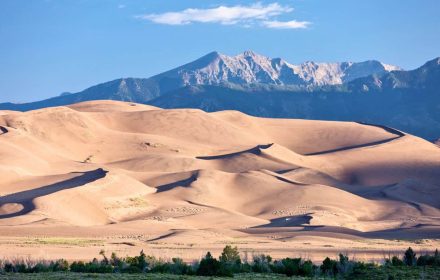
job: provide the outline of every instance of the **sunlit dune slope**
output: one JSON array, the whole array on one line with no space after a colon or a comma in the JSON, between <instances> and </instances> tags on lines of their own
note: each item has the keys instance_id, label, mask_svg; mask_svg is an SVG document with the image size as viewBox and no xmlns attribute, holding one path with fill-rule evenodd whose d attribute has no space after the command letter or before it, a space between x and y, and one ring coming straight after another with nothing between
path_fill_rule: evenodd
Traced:
<instances>
[{"instance_id":1,"label":"sunlit dune slope","mask_svg":"<svg viewBox=\"0 0 440 280\"><path fill-rule=\"evenodd\" d=\"M413 229L422 233L424 228L440 227L440 148L432 143L390 128L360 123L257 118L233 111L211 113L190 109L165 110L145 105L112 101L92 101L69 106L43 109L24 113L5 111L0 112L0 231L8 227L50 227L53 235L53 228L107 226L109 232L127 224L153 225L156 236L163 239L189 236L216 239L215 235L206 235L206 230L220 234L236 233L252 235L252 229L261 231L270 228L278 230L303 231L350 232L358 235L389 230Z\"/></svg>"}]
</instances>

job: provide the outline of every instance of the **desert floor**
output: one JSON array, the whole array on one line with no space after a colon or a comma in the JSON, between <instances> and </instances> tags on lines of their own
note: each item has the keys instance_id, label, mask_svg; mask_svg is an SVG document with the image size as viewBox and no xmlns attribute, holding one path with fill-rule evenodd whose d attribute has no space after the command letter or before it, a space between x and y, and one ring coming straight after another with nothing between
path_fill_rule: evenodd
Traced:
<instances>
[{"instance_id":1,"label":"desert floor","mask_svg":"<svg viewBox=\"0 0 440 280\"><path fill-rule=\"evenodd\" d=\"M0 251L2 257L91 259L102 249L122 255L135 255L142 249L148 254L163 258L180 257L188 261L199 258L209 250L217 255L226 244L237 245L244 257L264 253L274 257L299 256L319 260L343 252L357 259L379 260L392 254L399 254L410 246L421 252L440 248L440 148L424 140L390 128L360 123L257 118L233 111L209 113L190 109L164 110L146 105L109 101L92 101L65 107L57 107L27 112L0 111Z\"/></svg>"}]
</instances>

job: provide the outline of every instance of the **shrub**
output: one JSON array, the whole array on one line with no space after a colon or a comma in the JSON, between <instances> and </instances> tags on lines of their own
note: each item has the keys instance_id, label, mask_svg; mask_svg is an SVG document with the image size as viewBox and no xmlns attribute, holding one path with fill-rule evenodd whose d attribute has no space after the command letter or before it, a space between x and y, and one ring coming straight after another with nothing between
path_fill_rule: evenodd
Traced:
<instances>
[{"instance_id":1,"label":"shrub","mask_svg":"<svg viewBox=\"0 0 440 280\"><path fill-rule=\"evenodd\" d=\"M106 265L108 265L110 263L105 254L105 252L106 251L102 250L99 252L99 256L100 254L103 258L102 263Z\"/></svg>"},{"instance_id":2,"label":"shrub","mask_svg":"<svg viewBox=\"0 0 440 280\"><path fill-rule=\"evenodd\" d=\"M268 266L268 270L266 271L262 271L259 273L271 273L284 274L284 267L281 260L276 260L272 262L274 263L269 263ZM255 271L253 272L257 272L259 271Z\"/></svg>"},{"instance_id":3,"label":"shrub","mask_svg":"<svg viewBox=\"0 0 440 280\"><path fill-rule=\"evenodd\" d=\"M337 271L337 261L333 260L329 259L331 258L326 257L320 267L322 272L327 275L336 275Z\"/></svg>"},{"instance_id":4,"label":"shrub","mask_svg":"<svg viewBox=\"0 0 440 280\"><path fill-rule=\"evenodd\" d=\"M42 262L37 262L33 267L29 269L29 272L36 273L49 272L51 271L50 266Z\"/></svg>"},{"instance_id":5,"label":"shrub","mask_svg":"<svg viewBox=\"0 0 440 280\"><path fill-rule=\"evenodd\" d=\"M121 272L128 266L123 259L119 258L116 254L117 253L112 252L109 262L110 265L114 268L114 272Z\"/></svg>"},{"instance_id":6,"label":"shrub","mask_svg":"<svg viewBox=\"0 0 440 280\"><path fill-rule=\"evenodd\" d=\"M353 271L354 263L355 262L349 261L348 256L341 254L339 254L339 261L336 266L339 274L346 275L350 274Z\"/></svg>"},{"instance_id":7,"label":"shrub","mask_svg":"<svg viewBox=\"0 0 440 280\"><path fill-rule=\"evenodd\" d=\"M95 258L92 262L85 263L81 261L75 262L77 261L73 262L70 266L70 270L73 272L88 273L112 273L114 268L110 265L98 262Z\"/></svg>"},{"instance_id":8,"label":"shrub","mask_svg":"<svg viewBox=\"0 0 440 280\"><path fill-rule=\"evenodd\" d=\"M80 261L73 261L75 262L71 263L70 267L70 271L75 272L85 272L85 266L84 262Z\"/></svg>"},{"instance_id":9,"label":"shrub","mask_svg":"<svg viewBox=\"0 0 440 280\"><path fill-rule=\"evenodd\" d=\"M148 268L148 264L146 260L146 256L143 251L142 249L139 255L140 256L131 257L126 257L125 261L129 266L123 269L123 272L133 273L137 273L146 272L147 268Z\"/></svg>"},{"instance_id":10,"label":"shrub","mask_svg":"<svg viewBox=\"0 0 440 280\"><path fill-rule=\"evenodd\" d=\"M113 267L110 265L103 263L100 262L96 259L92 260L94 261L85 264L85 272L90 273L112 273L113 271Z\"/></svg>"},{"instance_id":11,"label":"shrub","mask_svg":"<svg viewBox=\"0 0 440 280\"><path fill-rule=\"evenodd\" d=\"M200 262L199 266L197 270L197 275L204 276L233 276L233 274L231 271L227 271L224 267L222 267L220 262L212 256L210 252L208 252L205 257Z\"/></svg>"},{"instance_id":12,"label":"shrub","mask_svg":"<svg viewBox=\"0 0 440 280\"><path fill-rule=\"evenodd\" d=\"M223 250L223 251L220 257L219 256L219 261L225 263L229 263L240 264L241 262L241 260L238 249L237 247L232 248L230 245L227 245Z\"/></svg>"},{"instance_id":13,"label":"shrub","mask_svg":"<svg viewBox=\"0 0 440 280\"><path fill-rule=\"evenodd\" d=\"M429 255L422 255L418 257L416 264L418 266L424 266L433 265L434 263L434 257Z\"/></svg>"},{"instance_id":14,"label":"shrub","mask_svg":"<svg viewBox=\"0 0 440 280\"><path fill-rule=\"evenodd\" d=\"M300 258L285 258L279 261L275 261L271 268L273 272L286 275L290 277L291 276L313 276L314 274L315 267L311 261L309 260L304 261Z\"/></svg>"},{"instance_id":15,"label":"shrub","mask_svg":"<svg viewBox=\"0 0 440 280\"><path fill-rule=\"evenodd\" d=\"M54 262L51 262L50 267L50 271L57 272L68 271L69 267L69 265L67 261L63 259L60 259Z\"/></svg>"},{"instance_id":16,"label":"shrub","mask_svg":"<svg viewBox=\"0 0 440 280\"><path fill-rule=\"evenodd\" d=\"M182 259L178 258L172 258L172 263L158 262L151 268L150 272L155 273L164 273L180 275L191 275L195 274L191 266L184 263Z\"/></svg>"},{"instance_id":17,"label":"shrub","mask_svg":"<svg viewBox=\"0 0 440 280\"><path fill-rule=\"evenodd\" d=\"M347 278L350 279L355 279L359 278L359 275L361 275L367 271L377 270L377 265L372 263L357 262L353 262L353 266L352 270L348 276L347 274ZM390 261L388 260L387 260L388 262Z\"/></svg>"},{"instance_id":18,"label":"shrub","mask_svg":"<svg viewBox=\"0 0 440 280\"><path fill-rule=\"evenodd\" d=\"M166 263L166 268L167 268L165 272L166 273L181 275L186 274L187 269L187 265L185 264L181 258L172 258L172 262L170 263Z\"/></svg>"},{"instance_id":19,"label":"shrub","mask_svg":"<svg viewBox=\"0 0 440 280\"><path fill-rule=\"evenodd\" d=\"M241 259L237 247L232 248L229 244L223 250L223 251L219 259L221 266L222 270L228 271L227 275L228 274L241 272Z\"/></svg>"},{"instance_id":20,"label":"shrub","mask_svg":"<svg viewBox=\"0 0 440 280\"><path fill-rule=\"evenodd\" d=\"M404 255L404 259L403 260L404 264L408 266L412 266L416 265L417 260L415 252L413 251L411 247L410 247L405 251Z\"/></svg>"},{"instance_id":21,"label":"shrub","mask_svg":"<svg viewBox=\"0 0 440 280\"><path fill-rule=\"evenodd\" d=\"M436 266L440 266L440 255L438 250L437 248L434 254L434 265Z\"/></svg>"},{"instance_id":22,"label":"shrub","mask_svg":"<svg viewBox=\"0 0 440 280\"><path fill-rule=\"evenodd\" d=\"M271 256L262 254L262 255L253 256L253 262L251 266L252 271L258 273L269 273L273 270L271 268L272 258Z\"/></svg>"},{"instance_id":23,"label":"shrub","mask_svg":"<svg viewBox=\"0 0 440 280\"><path fill-rule=\"evenodd\" d=\"M306 261L304 261L300 268L300 274L301 276L312 277L314 274L315 267L312 262L313 261L308 260Z\"/></svg>"},{"instance_id":24,"label":"shrub","mask_svg":"<svg viewBox=\"0 0 440 280\"><path fill-rule=\"evenodd\" d=\"M166 273L168 270L169 263L159 261L155 261L154 266L153 264L149 264L149 272L154 273Z\"/></svg>"},{"instance_id":25,"label":"shrub","mask_svg":"<svg viewBox=\"0 0 440 280\"><path fill-rule=\"evenodd\" d=\"M291 276L295 275L299 275L299 271L301 263L301 258L293 258L295 259L288 258L284 258L286 259L282 259L281 262L284 268L284 274L285 274L290 277Z\"/></svg>"},{"instance_id":26,"label":"shrub","mask_svg":"<svg viewBox=\"0 0 440 280\"><path fill-rule=\"evenodd\" d=\"M251 273L252 271L252 264L248 263L249 262L245 262L241 264L239 273Z\"/></svg>"},{"instance_id":27,"label":"shrub","mask_svg":"<svg viewBox=\"0 0 440 280\"><path fill-rule=\"evenodd\" d=\"M404 263L401 259L396 256L393 256L391 260L391 265L394 266L403 266L404 264Z\"/></svg>"},{"instance_id":28,"label":"shrub","mask_svg":"<svg viewBox=\"0 0 440 280\"><path fill-rule=\"evenodd\" d=\"M417 266L440 266L440 258L438 250L437 249L434 253L434 255L425 254L418 257L416 263Z\"/></svg>"}]
</instances>

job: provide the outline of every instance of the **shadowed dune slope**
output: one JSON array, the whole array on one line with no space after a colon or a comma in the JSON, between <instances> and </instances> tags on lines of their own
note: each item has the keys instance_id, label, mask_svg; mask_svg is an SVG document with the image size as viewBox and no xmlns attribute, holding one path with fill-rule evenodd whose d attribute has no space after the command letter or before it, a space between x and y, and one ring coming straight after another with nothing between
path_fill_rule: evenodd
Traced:
<instances>
[{"instance_id":1,"label":"shadowed dune slope","mask_svg":"<svg viewBox=\"0 0 440 280\"><path fill-rule=\"evenodd\" d=\"M51 228L51 234L56 235L56 229L100 226L106 228L107 234L128 224L154 224L154 240L181 239L193 237L216 240L221 236L230 234L251 237L262 232L297 232L322 235L348 232L355 235L376 234L411 230L422 236L425 230L431 234L440 224L440 147L419 138L389 128L359 123L256 118L234 111L210 113L192 109L165 110L151 106L113 101L92 101L64 107L49 108L23 113L4 111L0 114L0 232L7 228L19 231L23 227Z\"/></svg>"}]
</instances>

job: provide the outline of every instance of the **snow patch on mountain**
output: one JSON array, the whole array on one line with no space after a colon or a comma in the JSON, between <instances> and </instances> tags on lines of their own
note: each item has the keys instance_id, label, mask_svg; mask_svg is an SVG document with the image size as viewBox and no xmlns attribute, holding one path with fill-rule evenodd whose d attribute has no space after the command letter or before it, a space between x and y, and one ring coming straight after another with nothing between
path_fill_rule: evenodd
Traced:
<instances>
[{"instance_id":1,"label":"snow patch on mountain","mask_svg":"<svg viewBox=\"0 0 440 280\"><path fill-rule=\"evenodd\" d=\"M358 78L376 74L380 75L389 71L400 70L399 67L382 63L378 61L373 60L357 63L350 62L332 63L318 63L309 61L297 65L291 64L280 58L270 58L256 53L252 51L246 51L235 56L224 55L217 52L213 52L195 61L164 73L158 75L152 78L159 81L165 78L180 80L181 86L192 85L210 85L223 83L248 84L256 83L279 85L316 86L342 84Z\"/></svg>"}]
</instances>

